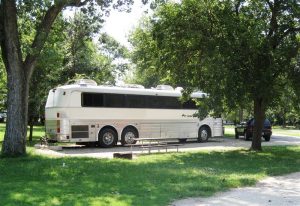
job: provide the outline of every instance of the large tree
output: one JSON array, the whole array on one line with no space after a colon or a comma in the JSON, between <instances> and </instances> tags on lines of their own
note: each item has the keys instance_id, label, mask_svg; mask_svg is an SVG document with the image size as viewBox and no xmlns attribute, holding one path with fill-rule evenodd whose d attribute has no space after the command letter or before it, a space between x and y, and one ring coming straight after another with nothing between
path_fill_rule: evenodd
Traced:
<instances>
[{"instance_id":1,"label":"large tree","mask_svg":"<svg viewBox=\"0 0 300 206\"><path fill-rule=\"evenodd\" d=\"M171 83L163 80L167 79L166 73L160 69L160 62L157 41L154 40L152 34L153 25L151 23L151 19L148 17L143 17L140 22L137 28L130 34L129 40L133 48L131 52L131 60L134 66L132 73L127 75L127 82L132 83L141 84L147 87L154 87L161 83Z\"/></svg>"},{"instance_id":2,"label":"large tree","mask_svg":"<svg viewBox=\"0 0 300 206\"><path fill-rule=\"evenodd\" d=\"M266 110L276 99L282 88L284 82L293 79L293 85L299 85L299 70L296 69L297 61L296 57L299 52L300 42L299 36L300 26L300 1L292 0L213 0L209 1L203 0L184 0L179 3L172 2L159 7L151 21L151 38L157 48L152 58L157 58L156 66L167 72L174 81L186 87L197 87L210 93L210 99L216 104L224 104L230 107L242 107L245 102L252 101L254 110L255 128L251 149L256 150L261 150L261 133Z\"/></svg>"},{"instance_id":3,"label":"large tree","mask_svg":"<svg viewBox=\"0 0 300 206\"><path fill-rule=\"evenodd\" d=\"M38 59L50 32L53 24L56 18L62 10L68 7L83 7L83 11L92 14L95 20L101 20L113 3L113 0L66 0L54 1L48 0L44 1L40 0L25 1L5 0L0 0L0 38L2 57L7 73L7 86L8 90L7 105L7 121L5 135L2 147L2 154L12 156L24 155L26 152L25 142L26 144L26 138L28 114L28 103L29 85L31 77ZM19 14L25 11L35 25L30 29L34 29L35 34L25 53L23 49L25 45L21 45L19 29L23 22L18 21ZM119 0L113 5L122 9L132 3L132 0ZM43 4L43 9L41 14L36 14L35 6Z\"/></svg>"}]
</instances>

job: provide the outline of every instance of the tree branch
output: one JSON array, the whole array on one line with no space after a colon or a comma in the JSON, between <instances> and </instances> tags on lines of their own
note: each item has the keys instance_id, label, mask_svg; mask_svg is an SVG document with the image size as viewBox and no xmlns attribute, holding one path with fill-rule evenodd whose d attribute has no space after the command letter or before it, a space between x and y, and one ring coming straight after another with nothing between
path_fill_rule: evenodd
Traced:
<instances>
[{"instance_id":1,"label":"tree branch","mask_svg":"<svg viewBox=\"0 0 300 206\"><path fill-rule=\"evenodd\" d=\"M278 43L279 42L290 34L293 33L300 32L300 27L296 28L290 28L288 29L281 35L280 36L278 39Z\"/></svg>"},{"instance_id":2,"label":"tree branch","mask_svg":"<svg viewBox=\"0 0 300 206\"><path fill-rule=\"evenodd\" d=\"M87 4L90 0L80 1L82 0L66 0L62 1L58 2L60 3L55 4L48 9L44 17L37 30L35 37L31 46L31 49L26 58L23 64L28 80L31 76L33 71L34 66L41 51L45 43L50 32L52 26L56 18L63 8L70 6L79 7Z\"/></svg>"},{"instance_id":3,"label":"tree branch","mask_svg":"<svg viewBox=\"0 0 300 206\"><path fill-rule=\"evenodd\" d=\"M80 1L82 0L71 0L67 1L69 3L66 3L65 7L80 7L85 5L91 0L86 0L82 2Z\"/></svg>"},{"instance_id":4,"label":"tree branch","mask_svg":"<svg viewBox=\"0 0 300 206\"><path fill-rule=\"evenodd\" d=\"M8 73L11 72L10 69L16 69L18 68L8 65L12 64L20 66L22 62L22 56L20 44L19 39L18 27L17 22L17 13L16 4L14 0L4 0L6 1L1 1L1 21L0 19L2 37L1 42L1 46L3 61L7 70Z\"/></svg>"},{"instance_id":5,"label":"tree branch","mask_svg":"<svg viewBox=\"0 0 300 206\"><path fill-rule=\"evenodd\" d=\"M238 17L239 14L239 9L241 4L241 0L237 0L236 4L235 5L235 12Z\"/></svg>"},{"instance_id":6,"label":"tree branch","mask_svg":"<svg viewBox=\"0 0 300 206\"><path fill-rule=\"evenodd\" d=\"M38 56L39 56L42 49L45 43L49 33L52 25L57 16L61 11L63 9L63 5L54 5L49 8L44 17L40 25L37 30L36 35L33 42L31 46L31 49L26 57L26 58L23 64L24 64L24 68L26 72L28 80L31 77L32 71L35 64Z\"/></svg>"},{"instance_id":7,"label":"tree branch","mask_svg":"<svg viewBox=\"0 0 300 206\"><path fill-rule=\"evenodd\" d=\"M3 4L1 0L0 3L0 46L3 38L4 33L3 32L3 13L2 6L3 8L2 4Z\"/></svg>"},{"instance_id":8,"label":"tree branch","mask_svg":"<svg viewBox=\"0 0 300 206\"><path fill-rule=\"evenodd\" d=\"M4 33L4 17L3 12L4 12L3 8L3 4L1 1L0 6L0 46L1 50L2 60L3 61L5 65L7 65L7 61L5 60L7 60L5 51L4 47L5 49Z\"/></svg>"},{"instance_id":9,"label":"tree branch","mask_svg":"<svg viewBox=\"0 0 300 206\"><path fill-rule=\"evenodd\" d=\"M272 11L273 7L273 4L268 0L266 0L266 2Z\"/></svg>"},{"instance_id":10,"label":"tree branch","mask_svg":"<svg viewBox=\"0 0 300 206\"><path fill-rule=\"evenodd\" d=\"M276 0L274 1L274 5L268 0L265 1L269 4L269 6L271 11L270 28L268 34L269 39L271 37L272 37L278 28L278 25L277 18L280 6L280 2L276 1Z\"/></svg>"}]
</instances>

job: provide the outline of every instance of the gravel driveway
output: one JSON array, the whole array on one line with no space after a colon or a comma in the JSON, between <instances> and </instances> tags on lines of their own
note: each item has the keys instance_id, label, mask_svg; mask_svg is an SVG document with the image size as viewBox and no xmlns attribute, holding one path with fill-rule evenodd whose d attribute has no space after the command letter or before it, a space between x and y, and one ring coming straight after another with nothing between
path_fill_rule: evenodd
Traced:
<instances>
[{"instance_id":1,"label":"gravel driveway","mask_svg":"<svg viewBox=\"0 0 300 206\"><path fill-rule=\"evenodd\" d=\"M282 176L270 177L258 182L255 187L248 187L233 189L227 192L217 194L211 197L207 198L190 198L182 200L177 201L171 204L173 206L232 206L293 206L300 206L300 172Z\"/></svg>"},{"instance_id":2,"label":"gravel driveway","mask_svg":"<svg viewBox=\"0 0 300 206\"><path fill-rule=\"evenodd\" d=\"M123 147L119 145L113 148L81 147L74 146L66 147L61 151L57 151L46 149L36 149L37 153L42 154L54 156L75 156L82 157L107 158L113 158L113 153L120 152L131 152L131 147ZM195 141L191 141L179 147L179 152L186 151L209 150L230 150L242 148L250 148L251 144L251 141L246 141L242 138L238 139L228 138L218 137L220 138L213 138L208 141L210 142L203 143L199 143ZM262 144L263 146L284 145L300 145L300 137L280 136L275 134L271 138L270 142L265 142L263 139ZM136 146L132 149L134 154L138 154L143 152L140 147ZM167 150L170 151L176 151L175 147ZM151 152L158 152L155 150ZM145 154L148 151L144 151Z\"/></svg>"}]
</instances>

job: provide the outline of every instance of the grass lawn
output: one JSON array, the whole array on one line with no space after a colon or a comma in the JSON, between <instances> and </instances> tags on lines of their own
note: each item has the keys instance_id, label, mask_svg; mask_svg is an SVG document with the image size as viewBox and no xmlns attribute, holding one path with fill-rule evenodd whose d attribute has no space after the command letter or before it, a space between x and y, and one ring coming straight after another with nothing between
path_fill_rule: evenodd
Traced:
<instances>
[{"instance_id":1,"label":"grass lawn","mask_svg":"<svg viewBox=\"0 0 300 206\"><path fill-rule=\"evenodd\" d=\"M234 138L235 137L235 133L234 129L235 127L231 125L225 125L224 128L225 129L224 136L227 137Z\"/></svg>"},{"instance_id":2,"label":"grass lawn","mask_svg":"<svg viewBox=\"0 0 300 206\"><path fill-rule=\"evenodd\" d=\"M295 136L300 137L300 130L292 129L285 128L279 127L273 127L272 132L273 130L273 134L282 135Z\"/></svg>"},{"instance_id":3,"label":"grass lawn","mask_svg":"<svg viewBox=\"0 0 300 206\"><path fill-rule=\"evenodd\" d=\"M300 171L300 146L283 146L279 147L265 147L263 152L258 153L242 150L220 152L196 152L157 154L141 156L134 160L79 158L66 157L62 158L54 158L36 155L33 148L28 147L29 154L25 157L19 158L0 158L0 183L1 187L0 194L1 205L75 205L79 206L92 205L105 206L103 205L124 206L136 205L150 206L167 205L174 200L194 196L207 196L231 188L252 185L261 178L268 176L277 175ZM34 135L37 139L43 131L43 127L37 127L38 132ZM0 139L3 134L4 126L0 124Z\"/></svg>"},{"instance_id":4,"label":"grass lawn","mask_svg":"<svg viewBox=\"0 0 300 206\"><path fill-rule=\"evenodd\" d=\"M193 196L209 196L219 191L223 191L230 188L256 184L257 180L269 175L278 175L292 172L300 171L300 147L293 147L265 147L264 152L256 153L244 150L220 152L200 152L157 154L142 156L134 160L114 160L83 158L51 158L32 154L22 158L0 158L0 182L1 188L0 193L1 205L98 205L120 205L124 206L135 205L140 206L167 205L173 200Z\"/></svg>"},{"instance_id":5,"label":"grass lawn","mask_svg":"<svg viewBox=\"0 0 300 206\"><path fill-rule=\"evenodd\" d=\"M33 135L33 141L31 142L27 141L27 146L31 147L32 146L38 142L39 142L40 138L40 137L45 135L44 128L44 126L34 126ZM5 125L4 123L0 123L0 141L1 145L4 138L5 129ZM29 132L29 128L28 126L28 130L27 134L28 134L27 136L29 136ZM28 138L27 139L28 141Z\"/></svg>"}]
</instances>

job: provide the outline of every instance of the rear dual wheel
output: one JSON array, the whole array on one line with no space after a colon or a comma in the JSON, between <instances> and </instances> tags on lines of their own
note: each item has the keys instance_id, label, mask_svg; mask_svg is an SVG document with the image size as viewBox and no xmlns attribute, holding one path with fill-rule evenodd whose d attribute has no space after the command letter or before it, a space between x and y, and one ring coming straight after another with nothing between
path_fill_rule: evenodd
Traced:
<instances>
[{"instance_id":1,"label":"rear dual wheel","mask_svg":"<svg viewBox=\"0 0 300 206\"><path fill-rule=\"evenodd\" d=\"M98 142L100 146L105 148L114 147L112 146L116 145L117 141L117 134L113 129L109 128L106 128L104 129L99 133L98 138Z\"/></svg>"},{"instance_id":2,"label":"rear dual wheel","mask_svg":"<svg viewBox=\"0 0 300 206\"><path fill-rule=\"evenodd\" d=\"M122 133L121 139L121 143L122 145L131 144L136 144L136 140L135 139L139 137L138 134L137 130L133 128L129 127L127 127L127 129L126 127Z\"/></svg>"},{"instance_id":3,"label":"rear dual wheel","mask_svg":"<svg viewBox=\"0 0 300 206\"><path fill-rule=\"evenodd\" d=\"M209 128L205 126L203 127L201 127L198 133L198 142L207 142L210 137L211 137L211 133Z\"/></svg>"}]
</instances>

